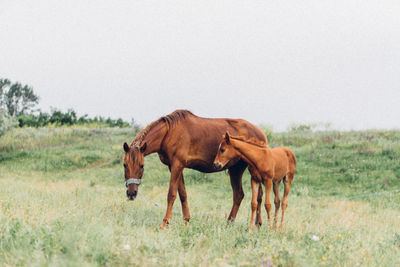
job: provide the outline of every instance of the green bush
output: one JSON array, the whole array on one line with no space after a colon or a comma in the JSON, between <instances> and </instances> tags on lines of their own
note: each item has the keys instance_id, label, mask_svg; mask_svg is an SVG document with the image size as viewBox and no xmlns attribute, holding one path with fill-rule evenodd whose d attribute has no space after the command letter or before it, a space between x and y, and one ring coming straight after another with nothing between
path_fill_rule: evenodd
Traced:
<instances>
[{"instance_id":1,"label":"green bush","mask_svg":"<svg viewBox=\"0 0 400 267\"><path fill-rule=\"evenodd\" d=\"M259 127L261 128L266 136L268 141L272 139L273 127L274 126L262 124Z\"/></svg>"}]
</instances>

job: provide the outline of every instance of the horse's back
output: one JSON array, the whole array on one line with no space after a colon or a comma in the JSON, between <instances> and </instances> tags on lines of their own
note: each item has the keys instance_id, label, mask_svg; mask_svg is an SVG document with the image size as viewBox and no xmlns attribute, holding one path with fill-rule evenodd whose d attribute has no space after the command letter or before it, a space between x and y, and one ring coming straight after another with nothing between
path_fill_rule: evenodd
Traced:
<instances>
[{"instance_id":1,"label":"horse's back","mask_svg":"<svg viewBox=\"0 0 400 267\"><path fill-rule=\"evenodd\" d=\"M263 141L267 146L268 142L267 139L263 131L257 126L243 119L223 119L221 120L226 120L229 125L237 131L237 135L244 136L248 138L254 138L258 140L259 141ZM236 135L235 133L231 133L232 135Z\"/></svg>"},{"instance_id":2,"label":"horse's back","mask_svg":"<svg viewBox=\"0 0 400 267\"><path fill-rule=\"evenodd\" d=\"M243 119L217 118L205 118L194 116L186 121L188 122L182 125L190 130L196 129L198 131L203 132L203 135L207 135L218 140L219 144L222 139L222 136L228 131L231 135L238 136L243 136L247 138L253 138L259 141L261 141L267 144L267 139L263 131L257 126Z\"/></svg>"},{"instance_id":3,"label":"horse's back","mask_svg":"<svg viewBox=\"0 0 400 267\"><path fill-rule=\"evenodd\" d=\"M221 142L224 134L228 131L232 135L240 135L244 136L248 138L253 138L263 142L267 144L267 140L264 133L260 128L253 124L243 119L205 118L195 116L191 116L188 120L182 121L181 127L184 128L187 134L187 138L191 139L192 143L196 140L203 144L208 143L217 147Z\"/></svg>"},{"instance_id":4,"label":"horse's back","mask_svg":"<svg viewBox=\"0 0 400 267\"><path fill-rule=\"evenodd\" d=\"M164 142L166 151L169 157L179 157L181 161L187 167L199 170L203 172L212 172L216 171L213 167L213 161L217 153L218 147L222 140L223 136L227 131L231 134L236 135L241 135L268 143L265 135L260 128L243 119L204 118L193 115L182 120L169 130L166 138Z\"/></svg>"}]
</instances>

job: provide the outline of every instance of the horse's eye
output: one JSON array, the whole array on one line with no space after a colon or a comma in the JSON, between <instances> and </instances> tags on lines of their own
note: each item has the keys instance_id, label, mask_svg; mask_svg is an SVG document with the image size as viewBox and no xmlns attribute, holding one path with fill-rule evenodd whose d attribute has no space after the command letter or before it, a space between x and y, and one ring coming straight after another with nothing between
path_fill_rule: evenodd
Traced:
<instances>
[{"instance_id":1,"label":"horse's eye","mask_svg":"<svg viewBox=\"0 0 400 267\"><path fill-rule=\"evenodd\" d=\"M221 153L224 153L225 151L226 150L222 148L220 149Z\"/></svg>"},{"instance_id":2,"label":"horse's eye","mask_svg":"<svg viewBox=\"0 0 400 267\"><path fill-rule=\"evenodd\" d=\"M142 165L138 166L142 169L144 166L145 165Z\"/></svg>"},{"instance_id":3,"label":"horse's eye","mask_svg":"<svg viewBox=\"0 0 400 267\"><path fill-rule=\"evenodd\" d=\"M124 168L127 168L127 165L125 164L123 164Z\"/></svg>"}]
</instances>

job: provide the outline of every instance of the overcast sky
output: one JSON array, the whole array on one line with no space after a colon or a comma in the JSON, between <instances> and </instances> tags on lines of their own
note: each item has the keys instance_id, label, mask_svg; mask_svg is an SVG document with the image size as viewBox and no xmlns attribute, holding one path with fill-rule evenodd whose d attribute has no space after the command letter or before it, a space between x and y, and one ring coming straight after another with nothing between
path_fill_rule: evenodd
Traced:
<instances>
[{"instance_id":1,"label":"overcast sky","mask_svg":"<svg viewBox=\"0 0 400 267\"><path fill-rule=\"evenodd\" d=\"M0 0L0 76L31 85L40 97L40 107L47 112L51 106L66 110L70 107L83 114L131 118L144 125L176 109L188 109L200 116L244 118L254 123L273 125L274 129L282 130L292 123L331 122L338 129L400 128L400 0L366 0L253 1L187 0L176 1L158 0L125 1L83 0Z\"/></svg>"}]
</instances>

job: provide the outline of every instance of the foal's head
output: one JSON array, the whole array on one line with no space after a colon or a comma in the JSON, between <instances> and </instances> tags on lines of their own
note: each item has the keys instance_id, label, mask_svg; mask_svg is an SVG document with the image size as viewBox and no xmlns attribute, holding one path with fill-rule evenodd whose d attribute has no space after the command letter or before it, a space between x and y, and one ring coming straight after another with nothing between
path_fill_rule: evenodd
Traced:
<instances>
[{"instance_id":1,"label":"foal's head","mask_svg":"<svg viewBox=\"0 0 400 267\"><path fill-rule=\"evenodd\" d=\"M216 170L219 170L225 167L226 164L233 159L239 157L240 155L234 147L232 146L231 141L231 137L228 132L226 132L218 149L217 154L214 160L214 166Z\"/></svg>"},{"instance_id":2,"label":"foal's head","mask_svg":"<svg viewBox=\"0 0 400 267\"><path fill-rule=\"evenodd\" d=\"M124 162L123 167L124 165L125 179L125 185L127 188L126 194L129 200L133 200L136 198L138 191L138 187L141 182L141 179L143 175L144 169L144 152L146 149L146 142L140 146L135 146L129 147L127 143L124 143L123 146L125 153L124 158Z\"/></svg>"}]
</instances>

